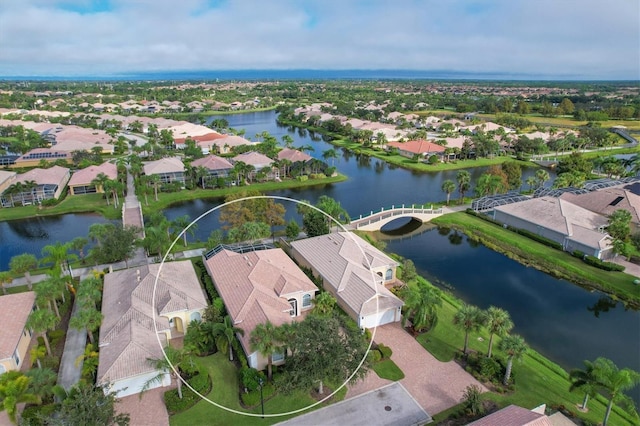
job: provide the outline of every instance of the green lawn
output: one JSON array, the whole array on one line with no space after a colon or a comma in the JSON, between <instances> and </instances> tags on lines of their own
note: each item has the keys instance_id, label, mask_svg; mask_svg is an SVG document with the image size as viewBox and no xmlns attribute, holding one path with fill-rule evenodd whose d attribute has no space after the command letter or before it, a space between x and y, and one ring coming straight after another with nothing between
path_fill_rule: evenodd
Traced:
<instances>
[{"instance_id":1,"label":"green lawn","mask_svg":"<svg viewBox=\"0 0 640 426\"><path fill-rule=\"evenodd\" d=\"M225 354L218 353L211 356L197 359L200 366L208 371L212 379L213 387L207 398L216 403L232 410L260 414L261 407L259 405L250 410L241 407L239 399L237 371L235 365L228 361ZM217 407L204 400L199 402L193 407L186 411L175 415L170 418L170 425L183 425L188 426L205 424L228 425L264 425L277 423L307 412L307 410L295 415L267 417L265 419L238 414ZM295 392L289 395L278 394L264 402L265 414L272 414L283 413L307 407L315 402L307 392ZM346 386L333 397L337 400L343 399L346 392ZM323 405L319 404L316 408Z\"/></svg>"},{"instance_id":2,"label":"green lawn","mask_svg":"<svg viewBox=\"0 0 640 426\"><path fill-rule=\"evenodd\" d=\"M265 192L286 189L325 185L344 181L348 178L344 175L339 174L338 176L312 180L302 181L294 179L277 182L253 183L254 184L239 187L235 186L222 189L202 189L186 190L170 193L158 193L158 201L155 201L153 193L148 196L149 205L146 205L143 195L138 197L145 215L160 211L174 204L184 201L199 199L214 198L218 198L242 191L254 191Z\"/></svg>"},{"instance_id":3,"label":"green lawn","mask_svg":"<svg viewBox=\"0 0 640 426\"><path fill-rule=\"evenodd\" d=\"M102 215L108 219L116 219L121 218L122 212L121 205L115 209L113 204L107 205L103 198L103 194L89 194L75 196L67 195L65 199L55 206L49 207L40 207L34 205L9 208L0 208L0 221L22 219L32 217L67 214L71 213L96 212Z\"/></svg>"},{"instance_id":4,"label":"green lawn","mask_svg":"<svg viewBox=\"0 0 640 426\"><path fill-rule=\"evenodd\" d=\"M402 370L390 359L386 359L373 364L371 368L373 369L380 378L396 381L403 379L405 376Z\"/></svg>"},{"instance_id":5,"label":"green lawn","mask_svg":"<svg viewBox=\"0 0 640 426\"><path fill-rule=\"evenodd\" d=\"M554 249L511 231L507 230L502 227L463 212L458 212L441 216L431 221L435 224L460 230L474 239L478 240L488 247L504 254L528 266L532 266L555 276L578 284L586 288L600 290L634 307L640 306L640 286L633 284L635 277L623 272L611 272L590 266L568 253Z\"/></svg>"},{"instance_id":6,"label":"green lawn","mask_svg":"<svg viewBox=\"0 0 640 426\"><path fill-rule=\"evenodd\" d=\"M515 362L513 367L516 383L516 391L510 394L491 393L486 396L495 401L501 406L516 404L530 409L545 402L548 406L563 405L573 412L577 414L576 404L581 403L583 396L580 392L570 393L568 390L570 386L567 372L537 352L530 349L521 362ZM439 360L445 362L452 360L456 352L462 349L464 341L464 333L453 325L453 317L457 309L461 306L461 302L450 295L444 294L444 303L438 312L439 323L432 331L418 336L417 340L431 353ZM602 397L589 401L589 413L580 413L580 417L596 424L602 421L607 403ZM479 333L471 333L469 339L469 349L483 354L487 353L489 336L484 330ZM614 408L610 421L612 425L630 425L635 423L631 417L618 408ZM494 338L494 355L503 356L497 348L498 339ZM447 410L448 413L455 410Z\"/></svg>"}]
</instances>

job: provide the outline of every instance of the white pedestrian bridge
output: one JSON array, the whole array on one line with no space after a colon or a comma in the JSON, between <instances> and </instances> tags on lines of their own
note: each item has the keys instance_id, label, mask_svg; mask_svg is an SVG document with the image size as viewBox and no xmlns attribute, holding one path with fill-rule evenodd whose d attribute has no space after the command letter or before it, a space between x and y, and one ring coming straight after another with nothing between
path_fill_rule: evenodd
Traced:
<instances>
[{"instance_id":1,"label":"white pedestrian bridge","mask_svg":"<svg viewBox=\"0 0 640 426\"><path fill-rule=\"evenodd\" d=\"M367 231L378 231L385 225L394 220L401 218L410 218L418 220L423 223L428 221L445 213L442 208L426 208L402 205L398 207L394 206L386 209L384 207L378 212L372 212L368 215L357 218L351 220L350 225L353 229Z\"/></svg>"}]
</instances>

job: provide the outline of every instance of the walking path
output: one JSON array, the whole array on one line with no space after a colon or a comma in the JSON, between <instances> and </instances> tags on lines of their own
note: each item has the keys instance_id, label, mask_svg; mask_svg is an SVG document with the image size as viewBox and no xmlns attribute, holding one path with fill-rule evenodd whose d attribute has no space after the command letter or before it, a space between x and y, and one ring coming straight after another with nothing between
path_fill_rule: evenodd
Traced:
<instances>
[{"instance_id":1,"label":"walking path","mask_svg":"<svg viewBox=\"0 0 640 426\"><path fill-rule=\"evenodd\" d=\"M67 391L81 379L83 363L83 357L87 340L87 333L86 329L79 330L72 327L68 327L66 337L64 349L61 359L58 375L57 384L61 386ZM79 305L76 300L73 307L71 318L78 314Z\"/></svg>"}]
</instances>

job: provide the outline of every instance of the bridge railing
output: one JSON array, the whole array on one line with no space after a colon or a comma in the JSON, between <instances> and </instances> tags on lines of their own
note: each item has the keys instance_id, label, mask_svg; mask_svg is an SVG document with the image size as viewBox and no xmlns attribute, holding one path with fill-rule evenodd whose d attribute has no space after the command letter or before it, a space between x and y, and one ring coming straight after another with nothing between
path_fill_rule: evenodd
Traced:
<instances>
[{"instance_id":1,"label":"bridge railing","mask_svg":"<svg viewBox=\"0 0 640 426\"><path fill-rule=\"evenodd\" d=\"M379 211L375 212L373 211L368 215L361 215L357 218L352 218L350 223L358 225L368 224L396 216L399 216L409 214L442 214L442 208L429 208L415 207L415 205L407 206L403 205L397 207L393 205L389 208L382 207Z\"/></svg>"}]
</instances>

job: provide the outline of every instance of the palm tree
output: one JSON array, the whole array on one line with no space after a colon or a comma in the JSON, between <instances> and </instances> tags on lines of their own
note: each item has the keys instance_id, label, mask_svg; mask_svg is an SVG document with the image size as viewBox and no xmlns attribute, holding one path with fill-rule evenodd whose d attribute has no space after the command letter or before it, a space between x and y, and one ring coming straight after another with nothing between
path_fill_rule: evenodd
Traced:
<instances>
[{"instance_id":1,"label":"palm tree","mask_svg":"<svg viewBox=\"0 0 640 426\"><path fill-rule=\"evenodd\" d=\"M98 303L102 295L102 282L99 278L91 277L85 279L80 282L76 294L76 299L79 303L83 305L91 303L93 307L97 309Z\"/></svg>"},{"instance_id":2,"label":"palm tree","mask_svg":"<svg viewBox=\"0 0 640 426\"><path fill-rule=\"evenodd\" d=\"M435 288L426 284L418 282L416 285L408 286L404 289L405 314L403 317L403 324L410 317L415 331L420 331L426 328L431 329L436 326L438 318L437 315L437 308L442 306L442 299L439 291Z\"/></svg>"},{"instance_id":3,"label":"palm tree","mask_svg":"<svg viewBox=\"0 0 640 426\"><path fill-rule=\"evenodd\" d=\"M54 244L44 246L41 251L43 257L40 261L41 264L52 264L52 269L62 272L62 266L67 259L76 260L78 255L73 254L69 254L69 250L72 248L70 243L63 244L59 241Z\"/></svg>"},{"instance_id":4,"label":"palm tree","mask_svg":"<svg viewBox=\"0 0 640 426\"><path fill-rule=\"evenodd\" d=\"M30 271L36 268L38 263L36 258L33 254L26 253L18 255L12 257L9 264L11 272L15 275L19 275L24 274L29 290L32 290L32 285Z\"/></svg>"},{"instance_id":5,"label":"palm tree","mask_svg":"<svg viewBox=\"0 0 640 426\"><path fill-rule=\"evenodd\" d=\"M538 187L542 187L546 181L548 181L550 178L549 174L546 170L542 169L538 169L535 174L536 179Z\"/></svg>"},{"instance_id":6,"label":"palm tree","mask_svg":"<svg viewBox=\"0 0 640 426\"><path fill-rule=\"evenodd\" d=\"M210 174L208 169L203 166L197 166L194 171L195 176L196 180L200 181L201 183L202 189L205 189L207 178L208 178Z\"/></svg>"},{"instance_id":7,"label":"palm tree","mask_svg":"<svg viewBox=\"0 0 640 426\"><path fill-rule=\"evenodd\" d=\"M456 188L456 186L455 182L449 179L448 179L443 182L441 187L442 191L446 193L447 197L447 202L446 200L447 207L449 204L451 195Z\"/></svg>"},{"instance_id":8,"label":"palm tree","mask_svg":"<svg viewBox=\"0 0 640 426\"><path fill-rule=\"evenodd\" d=\"M322 291L319 295L312 299L313 306L313 313L322 316L331 316L335 309L337 302L335 298L327 291Z\"/></svg>"},{"instance_id":9,"label":"palm tree","mask_svg":"<svg viewBox=\"0 0 640 426\"><path fill-rule=\"evenodd\" d=\"M626 406L633 411L633 400L623 392L631 389L640 384L640 373L628 368L620 369L610 359L599 357L594 362L595 375L602 389L606 391L609 400L603 421L603 426L607 426L613 403L618 403Z\"/></svg>"},{"instance_id":10,"label":"palm tree","mask_svg":"<svg viewBox=\"0 0 640 426\"><path fill-rule=\"evenodd\" d=\"M156 174L152 174L154 175L150 175L147 177L147 181L153 186L154 190L154 195L155 201L158 201L158 189L160 182L160 176Z\"/></svg>"},{"instance_id":11,"label":"palm tree","mask_svg":"<svg viewBox=\"0 0 640 426\"><path fill-rule=\"evenodd\" d=\"M277 338L278 334L276 327L269 321L265 323L257 325L252 332L250 338L250 344L251 350L256 350L262 355L267 357L267 363L268 379L271 380L272 376L272 357L274 352L279 349L279 342Z\"/></svg>"},{"instance_id":12,"label":"palm tree","mask_svg":"<svg viewBox=\"0 0 640 426\"><path fill-rule=\"evenodd\" d=\"M216 338L216 347L222 352L229 351L229 360L233 362L233 350L237 345L236 334L244 335L244 330L234 326L234 324L229 315L224 317L223 322L217 323L212 326L212 331Z\"/></svg>"},{"instance_id":13,"label":"palm tree","mask_svg":"<svg viewBox=\"0 0 640 426\"><path fill-rule=\"evenodd\" d=\"M166 232L159 227L148 227L145 231L145 237L143 243L149 252L157 252L159 257L162 257L162 254L165 250L169 243L169 239Z\"/></svg>"},{"instance_id":14,"label":"palm tree","mask_svg":"<svg viewBox=\"0 0 640 426\"><path fill-rule=\"evenodd\" d=\"M43 359L46 355L46 349L45 347L40 345L36 345L31 348L30 353L31 365L32 367L34 363L37 364L38 368L42 368L41 359Z\"/></svg>"},{"instance_id":15,"label":"palm tree","mask_svg":"<svg viewBox=\"0 0 640 426\"><path fill-rule=\"evenodd\" d=\"M6 411L10 421L15 424L18 424L18 404L25 403L39 403L40 399L37 395L31 392L30 385L31 379L22 373L17 371L10 371L0 376L0 399L2 402L0 409Z\"/></svg>"},{"instance_id":16,"label":"palm tree","mask_svg":"<svg viewBox=\"0 0 640 426\"><path fill-rule=\"evenodd\" d=\"M460 194L460 204L462 204L464 197L465 192L470 188L471 176L469 172L464 170L458 172L456 176L456 180L458 185L458 190Z\"/></svg>"},{"instance_id":17,"label":"palm tree","mask_svg":"<svg viewBox=\"0 0 640 426\"><path fill-rule=\"evenodd\" d=\"M178 217L171 222L171 227L174 228L174 232L181 232L184 230L183 237L183 241L185 248L187 245L187 232L193 237L197 228L197 223L193 223L187 230L187 228L192 222L188 215L184 215L179 217Z\"/></svg>"},{"instance_id":18,"label":"palm tree","mask_svg":"<svg viewBox=\"0 0 640 426\"><path fill-rule=\"evenodd\" d=\"M458 326L465 332L465 336L463 354L467 355L469 333L472 331L478 331L483 324L484 319L481 311L478 307L471 305L465 304L455 313L453 320L453 324Z\"/></svg>"},{"instance_id":19,"label":"palm tree","mask_svg":"<svg viewBox=\"0 0 640 426\"><path fill-rule=\"evenodd\" d=\"M103 173L99 173L91 182L91 184L95 186L97 192L104 192L107 203L107 205L110 205L109 198L109 194L106 189L106 184L110 181L109 177L105 174Z\"/></svg>"},{"instance_id":20,"label":"palm tree","mask_svg":"<svg viewBox=\"0 0 640 426\"><path fill-rule=\"evenodd\" d=\"M45 399L53 395L53 389L57 379L57 374L50 368L40 368L36 369L32 369L26 372L25 375L30 378L30 388L33 392L40 400Z\"/></svg>"},{"instance_id":21,"label":"palm tree","mask_svg":"<svg viewBox=\"0 0 640 426\"><path fill-rule=\"evenodd\" d=\"M35 290L37 297L36 299L38 302L43 301L47 303L49 309L53 311L58 319L61 318L57 304L57 295L55 290L56 284L50 279L45 279L39 283Z\"/></svg>"},{"instance_id":22,"label":"palm tree","mask_svg":"<svg viewBox=\"0 0 640 426\"><path fill-rule=\"evenodd\" d=\"M159 371L158 375L152 378L145 383L140 394L140 396L154 384L162 381L166 373L170 374L171 378L177 380L177 387L179 398L182 399L182 379L181 377L183 372L188 373L195 369L195 363L192 355L189 349L185 348L179 349L169 346L164 348L165 356L158 359L147 359L154 369Z\"/></svg>"},{"instance_id":23,"label":"palm tree","mask_svg":"<svg viewBox=\"0 0 640 426\"><path fill-rule=\"evenodd\" d=\"M512 329L514 325L510 317L509 313L505 310L491 305L486 312L485 319L487 328L490 333L489 347L487 357L491 359L492 353L492 348L494 335L503 336L507 334Z\"/></svg>"},{"instance_id":24,"label":"palm tree","mask_svg":"<svg viewBox=\"0 0 640 426\"><path fill-rule=\"evenodd\" d=\"M324 151L323 150L322 156L325 161L329 159L330 157L331 161L331 164L333 167L334 163L334 159L339 157L335 149L331 148Z\"/></svg>"},{"instance_id":25,"label":"palm tree","mask_svg":"<svg viewBox=\"0 0 640 426\"><path fill-rule=\"evenodd\" d=\"M584 360L585 370L577 369L571 369L569 376L571 381L571 385L569 391L571 392L577 389L584 392L584 398L581 407L582 410L586 410L588 401L590 397L596 397L600 385L596 376L595 365L591 361Z\"/></svg>"},{"instance_id":26,"label":"palm tree","mask_svg":"<svg viewBox=\"0 0 640 426\"><path fill-rule=\"evenodd\" d=\"M3 294L5 295L7 294L7 290L5 284L9 284L13 281L13 277L10 271L0 271L0 285L2 288Z\"/></svg>"},{"instance_id":27,"label":"palm tree","mask_svg":"<svg viewBox=\"0 0 640 426\"><path fill-rule=\"evenodd\" d=\"M30 314L26 323L27 328L29 328L42 335L48 355L51 356L52 352L48 338L47 332L55 329L59 321L55 314L49 310L45 309L37 309Z\"/></svg>"},{"instance_id":28,"label":"palm tree","mask_svg":"<svg viewBox=\"0 0 640 426\"><path fill-rule=\"evenodd\" d=\"M537 180L535 176L529 176L526 180L526 182L529 187L530 191L532 191L534 190L534 186L536 186L537 182Z\"/></svg>"},{"instance_id":29,"label":"palm tree","mask_svg":"<svg viewBox=\"0 0 640 426\"><path fill-rule=\"evenodd\" d=\"M508 385L512 369L514 359L520 359L526 352L528 348L523 337L516 335L506 335L501 341L499 345L499 349L505 352L507 356L507 364L503 383L506 387Z\"/></svg>"},{"instance_id":30,"label":"palm tree","mask_svg":"<svg viewBox=\"0 0 640 426\"><path fill-rule=\"evenodd\" d=\"M78 251L80 260L83 261L85 256L84 249L88 243L88 239L84 237L75 237L70 243L71 249Z\"/></svg>"},{"instance_id":31,"label":"palm tree","mask_svg":"<svg viewBox=\"0 0 640 426\"><path fill-rule=\"evenodd\" d=\"M281 137L282 142L284 143L285 147L291 149L293 146L294 141L292 137L288 134L286 134Z\"/></svg>"},{"instance_id":32,"label":"palm tree","mask_svg":"<svg viewBox=\"0 0 640 426\"><path fill-rule=\"evenodd\" d=\"M90 305L84 305L75 315L71 317L69 324L72 328L79 330L86 329L91 344L94 344L94 339L93 332L99 328L103 319L102 313Z\"/></svg>"}]
</instances>

